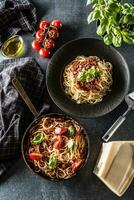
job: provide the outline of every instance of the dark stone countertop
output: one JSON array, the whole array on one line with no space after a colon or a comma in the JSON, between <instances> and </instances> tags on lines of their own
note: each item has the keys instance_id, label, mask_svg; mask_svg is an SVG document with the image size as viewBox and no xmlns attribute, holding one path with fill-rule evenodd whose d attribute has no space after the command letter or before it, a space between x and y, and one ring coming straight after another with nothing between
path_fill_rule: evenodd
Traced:
<instances>
[{"instance_id":1,"label":"dark stone countertop","mask_svg":"<svg viewBox=\"0 0 134 200\"><path fill-rule=\"evenodd\" d=\"M63 182L52 182L44 179L34 174L28 170L21 158L16 164L9 172L3 180L1 180L0 187L0 200L69 200L134 200L134 181L131 185L125 194L120 198L111 192L92 172L101 147L102 142L101 138L103 135L119 115L123 113L127 107L124 101L120 106L119 106L112 112L102 117L95 119L78 119L81 123L86 129L88 133L90 139L91 145L91 152L90 157L88 163L85 168L82 169L79 174L70 180ZM55 18L61 19L64 25L62 36L59 41L56 48L60 46L70 40L81 37L93 37L98 38L95 32L96 28L95 22L89 25L87 23L87 18L90 8L91 7L86 7L86 0L29 0L36 6L37 10L38 16L43 19L51 20ZM127 119L112 138L112 140L134 140L134 113L130 112ZM126 60L129 66L131 77L130 91L134 91L134 45L122 45L122 47L118 49L122 54ZM26 55L35 57L45 72L46 67L49 59L39 59L38 54L34 52L31 48L31 44L32 38L30 34L26 34L24 38L27 45L27 51ZM52 102L52 112L61 112L59 108L57 108ZM134 1L129 1L133 3Z\"/></svg>"}]
</instances>

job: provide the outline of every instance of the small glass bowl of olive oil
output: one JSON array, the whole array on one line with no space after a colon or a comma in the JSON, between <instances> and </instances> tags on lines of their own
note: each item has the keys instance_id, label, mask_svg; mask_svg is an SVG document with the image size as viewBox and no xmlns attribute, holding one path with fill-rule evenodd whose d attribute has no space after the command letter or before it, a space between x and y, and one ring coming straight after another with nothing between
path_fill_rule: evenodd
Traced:
<instances>
[{"instance_id":1,"label":"small glass bowl of olive oil","mask_svg":"<svg viewBox=\"0 0 134 200\"><path fill-rule=\"evenodd\" d=\"M15 35L7 39L4 43L1 48L1 52L2 56L9 58L14 58L19 57L23 55L25 50L25 45L23 40L22 37L18 35Z\"/></svg>"}]
</instances>

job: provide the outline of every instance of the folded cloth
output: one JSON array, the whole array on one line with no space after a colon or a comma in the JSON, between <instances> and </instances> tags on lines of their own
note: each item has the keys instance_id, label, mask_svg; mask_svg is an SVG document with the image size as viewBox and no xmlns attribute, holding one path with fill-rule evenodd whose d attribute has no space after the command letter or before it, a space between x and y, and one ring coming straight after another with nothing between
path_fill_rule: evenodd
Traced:
<instances>
[{"instance_id":1,"label":"folded cloth","mask_svg":"<svg viewBox=\"0 0 134 200\"><path fill-rule=\"evenodd\" d=\"M0 63L0 175L2 175L5 170L10 166L14 159L18 158L20 155L20 145L23 134L26 128L32 121L34 117L12 84L12 79L16 77L20 82L35 106L38 111L42 108L42 104L45 112L49 109L49 105L45 104L46 100L46 96L45 77L39 66L33 58L27 57L25 58L13 59L9 60L5 60Z\"/></svg>"},{"instance_id":2,"label":"folded cloth","mask_svg":"<svg viewBox=\"0 0 134 200\"><path fill-rule=\"evenodd\" d=\"M1 45L3 41L9 37L9 36L17 34L20 31L27 31L34 32L34 28L37 21L36 12L36 10L32 4L27 1L29 0L1 0L0 3L0 45Z\"/></svg>"}]
</instances>

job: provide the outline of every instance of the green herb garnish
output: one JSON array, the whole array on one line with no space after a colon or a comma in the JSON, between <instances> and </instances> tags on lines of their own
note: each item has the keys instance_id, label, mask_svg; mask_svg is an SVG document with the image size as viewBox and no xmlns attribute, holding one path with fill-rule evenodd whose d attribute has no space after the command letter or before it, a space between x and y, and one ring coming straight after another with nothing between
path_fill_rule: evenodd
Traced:
<instances>
[{"instance_id":1,"label":"green herb garnish","mask_svg":"<svg viewBox=\"0 0 134 200\"><path fill-rule=\"evenodd\" d=\"M90 23L93 21L97 21L98 23L97 34L103 38L104 42L108 45L112 44L116 47L120 47L122 43L122 41L129 44L134 44L134 32L132 26L133 28L134 22L134 7L131 3L126 3L122 4L120 0L87 0L87 5L91 4L95 4L92 6L93 10L89 15L87 19L88 23Z\"/></svg>"},{"instance_id":2,"label":"green herb garnish","mask_svg":"<svg viewBox=\"0 0 134 200\"><path fill-rule=\"evenodd\" d=\"M42 132L38 132L31 141L31 144L36 145L36 144L40 144L44 139L44 134Z\"/></svg>"},{"instance_id":3,"label":"green herb garnish","mask_svg":"<svg viewBox=\"0 0 134 200\"><path fill-rule=\"evenodd\" d=\"M67 146L69 149L72 155L74 153L76 149L76 145L73 139L70 139L69 141L68 139Z\"/></svg>"},{"instance_id":4,"label":"green herb garnish","mask_svg":"<svg viewBox=\"0 0 134 200\"><path fill-rule=\"evenodd\" d=\"M75 140L72 139L68 140L67 145L69 149L73 147L74 143L74 141Z\"/></svg>"},{"instance_id":5,"label":"green herb garnish","mask_svg":"<svg viewBox=\"0 0 134 200\"><path fill-rule=\"evenodd\" d=\"M68 128L68 134L69 136L73 136L75 132L75 127L72 125L71 124Z\"/></svg>"},{"instance_id":6,"label":"green herb garnish","mask_svg":"<svg viewBox=\"0 0 134 200\"><path fill-rule=\"evenodd\" d=\"M57 157L53 154L50 155L50 156L48 165L49 169L55 169L57 165Z\"/></svg>"},{"instance_id":7,"label":"green herb garnish","mask_svg":"<svg viewBox=\"0 0 134 200\"><path fill-rule=\"evenodd\" d=\"M78 77L77 77L79 81L88 82L97 78L100 76L100 71L99 70L94 68L89 68L91 69L84 70L79 72Z\"/></svg>"}]
</instances>

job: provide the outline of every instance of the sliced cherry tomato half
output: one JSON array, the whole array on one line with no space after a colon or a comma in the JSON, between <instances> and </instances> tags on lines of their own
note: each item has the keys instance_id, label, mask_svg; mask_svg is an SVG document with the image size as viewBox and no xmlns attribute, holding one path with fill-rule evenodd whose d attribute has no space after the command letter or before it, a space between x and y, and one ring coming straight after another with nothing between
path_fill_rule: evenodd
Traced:
<instances>
[{"instance_id":1,"label":"sliced cherry tomato half","mask_svg":"<svg viewBox=\"0 0 134 200\"><path fill-rule=\"evenodd\" d=\"M50 54L50 51L46 49L42 48L39 50L39 54L41 58L48 58Z\"/></svg>"},{"instance_id":2,"label":"sliced cherry tomato half","mask_svg":"<svg viewBox=\"0 0 134 200\"><path fill-rule=\"evenodd\" d=\"M50 25L54 26L60 29L61 27L62 29L62 24L60 20L58 19L54 19L51 23Z\"/></svg>"},{"instance_id":3,"label":"sliced cherry tomato half","mask_svg":"<svg viewBox=\"0 0 134 200\"><path fill-rule=\"evenodd\" d=\"M63 134L68 131L68 128L66 127L56 127L55 130L55 134L60 134L58 135Z\"/></svg>"},{"instance_id":4,"label":"sliced cherry tomato half","mask_svg":"<svg viewBox=\"0 0 134 200\"><path fill-rule=\"evenodd\" d=\"M45 34L43 30L38 30L36 33L36 38L40 41L44 40L45 36Z\"/></svg>"},{"instance_id":5,"label":"sliced cherry tomato half","mask_svg":"<svg viewBox=\"0 0 134 200\"><path fill-rule=\"evenodd\" d=\"M37 40L34 40L32 43L32 48L37 51L39 51L42 47Z\"/></svg>"},{"instance_id":6,"label":"sliced cherry tomato half","mask_svg":"<svg viewBox=\"0 0 134 200\"><path fill-rule=\"evenodd\" d=\"M33 152L29 153L29 158L32 160L40 160L42 158L42 154L36 152Z\"/></svg>"},{"instance_id":7,"label":"sliced cherry tomato half","mask_svg":"<svg viewBox=\"0 0 134 200\"><path fill-rule=\"evenodd\" d=\"M45 29L50 25L49 22L44 20L45 21L41 21L39 25L40 29L44 30Z\"/></svg>"},{"instance_id":8,"label":"sliced cherry tomato half","mask_svg":"<svg viewBox=\"0 0 134 200\"><path fill-rule=\"evenodd\" d=\"M80 168L83 162L83 160L81 159L77 159L72 165L72 171L75 172Z\"/></svg>"},{"instance_id":9,"label":"sliced cherry tomato half","mask_svg":"<svg viewBox=\"0 0 134 200\"><path fill-rule=\"evenodd\" d=\"M59 149L63 147L65 143L62 136L58 135L57 136L55 139L55 141L53 145L53 146L55 149Z\"/></svg>"},{"instance_id":10,"label":"sliced cherry tomato half","mask_svg":"<svg viewBox=\"0 0 134 200\"><path fill-rule=\"evenodd\" d=\"M53 146L55 149L59 149L63 147L64 146L64 142L61 140L62 141L59 140L57 141L53 144Z\"/></svg>"}]
</instances>

